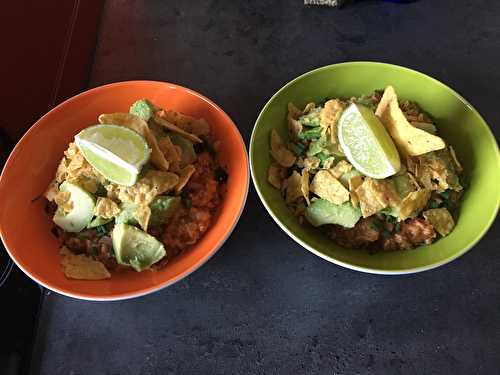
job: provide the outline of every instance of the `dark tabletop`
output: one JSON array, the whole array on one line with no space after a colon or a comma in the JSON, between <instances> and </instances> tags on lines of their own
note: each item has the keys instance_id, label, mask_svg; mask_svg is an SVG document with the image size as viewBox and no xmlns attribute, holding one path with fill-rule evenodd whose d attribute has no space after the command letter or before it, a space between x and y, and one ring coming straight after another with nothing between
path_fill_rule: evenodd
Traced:
<instances>
[{"instance_id":1,"label":"dark tabletop","mask_svg":"<svg viewBox=\"0 0 500 375\"><path fill-rule=\"evenodd\" d=\"M359 273L326 262L298 246L270 218L251 187L245 211L231 238L207 264L185 279L158 293L134 300L110 303L82 302L52 293L45 296L35 352L34 373L49 374L483 374L499 374L500 354L500 227L497 223L474 249L459 259L436 270L408 276L381 276ZM424 0L405 5L363 0L341 10L303 7L301 0L238 1L234 0L126 1L112 0L105 5L90 86L129 79L152 79L176 83L198 90L218 103L234 119L247 143L257 114L271 95L285 83L303 72L323 65L352 60L373 60L399 64L427 73L456 89L479 110L498 136L500 113L500 2L487 0Z\"/></svg>"}]
</instances>

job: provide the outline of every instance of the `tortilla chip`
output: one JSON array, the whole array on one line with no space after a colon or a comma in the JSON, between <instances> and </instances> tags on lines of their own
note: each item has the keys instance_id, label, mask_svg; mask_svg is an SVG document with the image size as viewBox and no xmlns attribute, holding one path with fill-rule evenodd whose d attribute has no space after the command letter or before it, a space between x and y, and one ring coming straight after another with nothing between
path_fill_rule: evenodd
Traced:
<instances>
[{"instance_id":1,"label":"tortilla chip","mask_svg":"<svg viewBox=\"0 0 500 375\"><path fill-rule=\"evenodd\" d=\"M121 211L118 205L112 200L108 198L98 197L94 211L94 214L105 219L110 219L118 215Z\"/></svg>"},{"instance_id":2,"label":"tortilla chip","mask_svg":"<svg viewBox=\"0 0 500 375\"><path fill-rule=\"evenodd\" d=\"M158 139L158 144L160 149L164 155L165 159L169 162L170 165L177 163L181 161L182 152L179 146L174 145L171 140L169 136L165 136Z\"/></svg>"},{"instance_id":3,"label":"tortilla chip","mask_svg":"<svg viewBox=\"0 0 500 375\"><path fill-rule=\"evenodd\" d=\"M293 171L292 175L284 181L286 200L287 203L291 203L295 202L298 198L302 197L302 192L301 187L302 177L297 171Z\"/></svg>"},{"instance_id":4,"label":"tortilla chip","mask_svg":"<svg viewBox=\"0 0 500 375\"><path fill-rule=\"evenodd\" d=\"M58 191L55 196L54 199L55 203L59 206L57 207L67 213L71 212L73 208L73 203L71 200L71 193L69 192Z\"/></svg>"},{"instance_id":5,"label":"tortilla chip","mask_svg":"<svg viewBox=\"0 0 500 375\"><path fill-rule=\"evenodd\" d=\"M457 157L453 147L450 144L449 147L449 151L452 161L453 161L456 172L459 174L463 172L463 168Z\"/></svg>"},{"instance_id":6,"label":"tortilla chip","mask_svg":"<svg viewBox=\"0 0 500 375\"><path fill-rule=\"evenodd\" d=\"M273 162L269 167L268 172L268 181L271 185L277 189L281 189L283 183L284 177L285 169L282 167L277 163Z\"/></svg>"},{"instance_id":7,"label":"tortilla chip","mask_svg":"<svg viewBox=\"0 0 500 375\"><path fill-rule=\"evenodd\" d=\"M154 115L153 120L158 124L168 129L173 132L177 133L181 135L194 143L202 143L203 141L197 136L188 132L177 126L166 120L158 115Z\"/></svg>"},{"instance_id":8,"label":"tortilla chip","mask_svg":"<svg viewBox=\"0 0 500 375\"><path fill-rule=\"evenodd\" d=\"M282 140L274 128L271 132L271 154L276 161L282 166L287 168L292 166L295 162L296 158L292 151L288 150Z\"/></svg>"},{"instance_id":9,"label":"tortilla chip","mask_svg":"<svg viewBox=\"0 0 500 375\"><path fill-rule=\"evenodd\" d=\"M301 191L308 205L310 204L309 195L309 172L305 169L302 170L301 181Z\"/></svg>"},{"instance_id":10,"label":"tortilla chip","mask_svg":"<svg viewBox=\"0 0 500 375\"><path fill-rule=\"evenodd\" d=\"M109 184L105 186L108 193L108 197L128 203L133 203L139 205L149 205L157 195L160 195L173 189L179 183L179 178L176 174L169 172L153 170L149 170L141 179L132 186L125 186L113 184Z\"/></svg>"},{"instance_id":11,"label":"tortilla chip","mask_svg":"<svg viewBox=\"0 0 500 375\"><path fill-rule=\"evenodd\" d=\"M370 178L365 178L362 184L356 188L355 192L359 200L360 207L364 218L368 217L378 212L387 207L399 207L401 200L397 192L393 180L378 180Z\"/></svg>"},{"instance_id":12,"label":"tortilla chip","mask_svg":"<svg viewBox=\"0 0 500 375\"><path fill-rule=\"evenodd\" d=\"M298 120L298 119L302 114L302 112L292 103L288 103L288 109L287 118L290 137L291 139L296 141L299 139L298 136L302 131L302 125Z\"/></svg>"},{"instance_id":13,"label":"tortilla chip","mask_svg":"<svg viewBox=\"0 0 500 375\"><path fill-rule=\"evenodd\" d=\"M324 134L330 133L330 140L333 144L337 143L336 130L336 126L339 119L344 109L344 106L340 100L337 99L327 100L321 112L320 117L320 125L325 130Z\"/></svg>"},{"instance_id":14,"label":"tortilla chip","mask_svg":"<svg viewBox=\"0 0 500 375\"><path fill-rule=\"evenodd\" d=\"M303 112L302 110L302 115L308 114L316 108L316 104L313 102L311 102L305 105Z\"/></svg>"},{"instance_id":15,"label":"tortilla chip","mask_svg":"<svg viewBox=\"0 0 500 375\"><path fill-rule=\"evenodd\" d=\"M85 280L98 280L109 279L111 275L104 265L104 264L84 254L75 255L65 247L60 250L61 256L61 263L62 269L66 277L70 279Z\"/></svg>"},{"instance_id":16,"label":"tortilla chip","mask_svg":"<svg viewBox=\"0 0 500 375\"><path fill-rule=\"evenodd\" d=\"M321 162L319 158L312 156L313 157L308 157L303 160L303 167L308 171L313 171L319 168L320 166L320 162Z\"/></svg>"},{"instance_id":17,"label":"tortilla chip","mask_svg":"<svg viewBox=\"0 0 500 375\"><path fill-rule=\"evenodd\" d=\"M349 200L349 193L347 189L342 185L340 181L332 175L329 171L325 170L320 170L315 176L310 186L310 190L320 197L332 203L337 204L341 204Z\"/></svg>"},{"instance_id":18,"label":"tortilla chip","mask_svg":"<svg viewBox=\"0 0 500 375\"><path fill-rule=\"evenodd\" d=\"M353 207L358 207L359 203L359 199L356 193L356 189L363 184L363 180L362 176L357 175L352 177L351 177L348 182L349 188L349 192L351 200Z\"/></svg>"},{"instance_id":19,"label":"tortilla chip","mask_svg":"<svg viewBox=\"0 0 500 375\"><path fill-rule=\"evenodd\" d=\"M449 234L453 229L455 225L453 218L449 211L445 208L437 208L435 209L430 209L423 212L424 217L434 228L441 236L445 236Z\"/></svg>"},{"instance_id":20,"label":"tortilla chip","mask_svg":"<svg viewBox=\"0 0 500 375\"><path fill-rule=\"evenodd\" d=\"M127 113L112 113L110 114L101 114L98 119L100 124L107 124L123 126L135 131L142 136L143 136L151 149L151 161L159 169L167 171L169 168L169 164L161 151L156 138L149 128L147 123L140 117Z\"/></svg>"},{"instance_id":21,"label":"tortilla chip","mask_svg":"<svg viewBox=\"0 0 500 375\"><path fill-rule=\"evenodd\" d=\"M179 177L179 181L175 188L175 193L178 195L188 182L192 175L194 173L196 169L194 166L190 164L180 170Z\"/></svg>"},{"instance_id":22,"label":"tortilla chip","mask_svg":"<svg viewBox=\"0 0 500 375\"><path fill-rule=\"evenodd\" d=\"M335 178L339 179L343 174L348 172L352 170L352 165L348 162L344 160L340 160L333 168L329 170Z\"/></svg>"},{"instance_id":23,"label":"tortilla chip","mask_svg":"<svg viewBox=\"0 0 500 375\"><path fill-rule=\"evenodd\" d=\"M144 231L147 232L149 223L151 216L151 210L149 206L144 204L140 204L142 205L138 205L134 211L133 215L136 220Z\"/></svg>"},{"instance_id":24,"label":"tortilla chip","mask_svg":"<svg viewBox=\"0 0 500 375\"><path fill-rule=\"evenodd\" d=\"M170 110L160 110L155 114L164 119L168 122L175 125L183 130L188 133L198 136L208 135L210 132L210 126L206 120L202 118L198 119L194 117L176 111Z\"/></svg>"},{"instance_id":25,"label":"tortilla chip","mask_svg":"<svg viewBox=\"0 0 500 375\"><path fill-rule=\"evenodd\" d=\"M382 98L378 105L375 113L380 119L388 131L395 143L399 151L404 155L409 155L413 156L420 155L433 151L442 149L446 147L445 142L439 137L417 128L411 125L406 118L399 106L396 92L392 86L388 86L385 90Z\"/></svg>"},{"instance_id":26,"label":"tortilla chip","mask_svg":"<svg viewBox=\"0 0 500 375\"><path fill-rule=\"evenodd\" d=\"M409 193L402 201L400 206L399 217L402 220L412 217L417 216L420 211L424 209L431 195L431 191L427 189L421 189L416 191Z\"/></svg>"},{"instance_id":27,"label":"tortilla chip","mask_svg":"<svg viewBox=\"0 0 500 375\"><path fill-rule=\"evenodd\" d=\"M416 162L416 171L415 176L420 184L424 187L431 190L443 191L449 188L456 191L460 191L464 188L460 184L459 179L456 173L450 154L447 149L437 151L428 153L415 158Z\"/></svg>"},{"instance_id":28,"label":"tortilla chip","mask_svg":"<svg viewBox=\"0 0 500 375\"><path fill-rule=\"evenodd\" d=\"M49 185L44 193L45 198L49 201L51 202L55 200L56 196L59 192L59 188L58 187L59 185L56 179L54 179Z\"/></svg>"}]
</instances>

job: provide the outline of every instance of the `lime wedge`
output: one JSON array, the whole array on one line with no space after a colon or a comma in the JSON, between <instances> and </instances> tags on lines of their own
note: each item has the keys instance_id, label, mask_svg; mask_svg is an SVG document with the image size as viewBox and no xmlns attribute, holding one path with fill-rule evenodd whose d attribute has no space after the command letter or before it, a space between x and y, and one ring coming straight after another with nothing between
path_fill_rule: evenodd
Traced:
<instances>
[{"instance_id":1,"label":"lime wedge","mask_svg":"<svg viewBox=\"0 0 500 375\"><path fill-rule=\"evenodd\" d=\"M121 185L130 186L134 184L142 167L149 159L151 151L145 139L140 135L134 131L124 127L115 125L95 125L85 129L75 136L75 142L85 158L92 166L110 181Z\"/></svg>"},{"instance_id":2,"label":"lime wedge","mask_svg":"<svg viewBox=\"0 0 500 375\"><path fill-rule=\"evenodd\" d=\"M352 165L358 170L367 176L378 179L382 179L393 175L399 171L401 165L399 155L395 145L390 136L381 122L375 115L372 110L364 106L352 103L344 112L339 120L338 129L338 135L340 143L347 158Z\"/></svg>"}]
</instances>

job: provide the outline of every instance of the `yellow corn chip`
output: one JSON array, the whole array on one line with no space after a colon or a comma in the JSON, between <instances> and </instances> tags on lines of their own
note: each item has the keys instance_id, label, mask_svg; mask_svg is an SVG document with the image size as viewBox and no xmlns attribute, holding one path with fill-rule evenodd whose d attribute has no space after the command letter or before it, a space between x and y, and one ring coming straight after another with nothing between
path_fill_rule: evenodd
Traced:
<instances>
[{"instance_id":1,"label":"yellow corn chip","mask_svg":"<svg viewBox=\"0 0 500 375\"><path fill-rule=\"evenodd\" d=\"M271 154L276 161L283 167L291 167L295 163L296 159L295 155L289 150L285 146L281 138L274 128L271 132Z\"/></svg>"},{"instance_id":2,"label":"yellow corn chip","mask_svg":"<svg viewBox=\"0 0 500 375\"><path fill-rule=\"evenodd\" d=\"M113 184L108 184L105 187L108 192L108 197L114 199L118 199L123 202L132 203L139 205L149 205L157 195L159 195L169 191L177 185L179 181L179 177L175 173L154 170L150 170L137 182L132 186L125 186Z\"/></svg>"},{"instance_id":3,"label":"yellow corn chip","mask_svg":"<svg viewBox=\"0 0 500 375\"><path fill-rule=\"evenodd\" d=\"M289 132L290 136L292 140L298 140L298 136L299 134L302 130L302 124L297 120L302 113L293 103L289 103L288 106L288 112L287 117Z\"/></svg>"},{"instance_id":4,"label":"yellow corn chip","mask_svg":"<svg viewBox=\"0 0 500 375\"><path fill-rule=\"evenodd\" d=\"M101 217L105 219L110 219L118 215L121 210L117 204L112 200L108 198L98 197L94 211L95 215Z\"/></svg>"},{"instance_id":5,"label":"yellow corn chip","mask_svg":"<svg viewBox=\"0 0 500 375\"><path fill-rule=\"evenodd\" d=\"M444 191L449 188L456 191L460 191L463 189L456 174L450 153L446 149L425 154L415 158L417 164L415 176L420 184L426 188L432 190Z\"/></svg>"},{"instance_id":6,"label":"yellow corn chip","mask_svg":"<svg viewBox=\"0 0 500 375\"><path fill-rule=\"evenodd\" d=\"M463 172L463 168L457 157L453 147L450 144L449 148L449 152L451 156L452 160L454 164L455 169L457 173L461 173Z\"/></svg>"},{"instance_id":7,"label":"yellow corn chip","mask_svg":"<svg viewBox=\"0 0 500 375\"><path fill-rule=\"evenodd\" d=\"M416 191L410 192L402 201L400 206L399 217L402 220L412 217L416 216L420 211L424 209L431 195L431 191L427 189L421 189Z\"/></svg>"},{"instance_id":8,"label":"yellow corn chip","mask_svg":"<svg viewBox=\"0 0 500 375\"><path fill-rule=\"evenodd\" d=\"M284 184L285 188L286 196L286 202L289 203L295 202L298 198L302 197L301 183L302 179L301 175L297 171L293 171L292 175L287 179L286 179Z\"/></svg>"},{"instance_id":9,"label":"yellow corn chip","mask_svg":"<svg viewBox=\"0 0 500 375\"><path fill-rule=\"evenodd\" d=\"M352 165L348 162L344 160L340 160L333 168L329 170L336 179L340 178L343 174L348 172L352 170Z\"/></svg>"},{"instance_id":10,"label":"yellow corn chip","mask_svg":"<svg viewBox=\"0 0 500 375\"><path fill-rule=\"evenodd\" d=\"M440 235L445 236L449 234L453 229L455 225L453 218L449 211L445 208L437 208L435 209L430 209L423 212L424 217L435 229Z\"/></svg>"},{"instance_id":11,"label":"yellow corn chip","mask_svg":"<svg viewBox=\"0 0 500 375\"><path fill-rule=\"evenodd\" d=\"M47 200L51 202L55 200L56 197L59 192L58 183L56 179L54 179L49 185L46 190L44 194Z\"/></svg>"},{"instance_id":12,"label":"yellow corn chip","mask_svg":"<svg viewBox=\"0 0 500 375\"><path fill-rule=\"evenodd\" d=\"M147 232L148 227L151 215L151 210L149 206L144 204L139 204L136 208L133 215L143 230Z\"/></svg>"},{"instance_id":13,"label":"yellow corn chip","mask_svg":"<svg viewBox=\"0 0 500 375\"><path fill-rule=\"evenodd\" d=\"M309 172L305 169L302 170L301 181L301 190L302 194L306 200L306 201L308 205L310 204L309 195Z\"/></svg>"},{"instance_id":14,"label":"yellow corn chip","mask_svg":"<svg viewBox=\"0 0 500 375\"><path fill-rule=\"evenodd\" d=\"M372 215L389 206L392 207L398 207L401 202L401 200L395 188L393 180L378 180L370 178L365 178L362 184L356 188L355 192L358 198L363 217L367 217Z\"/></svg>"},{"instance_id":15,"label":"yellow corn chip","mask_svg":"<svg viewBox=\"0 0 500 375\"><path fill-rule=\"evenodd\" d=\"M162 117L155 115L153 118L156 123L174 132L179 134L188 139L194 143L201 143L203 142L200 138L195 135L188 132L177 126L166 120Z\"/></svg>"},{"instance_id":16,"label":"yellow corn chip","mask_svg":"<svg viewBox=\"0 0 500 375\"><path fill-rule=\"evenodd\" d=\"M67 248L63 247L60 252L61 254L61 263L62 269L66 277L70 279L85 280L98 280L109 279L111 275L104 265L104 264L86 255L82 254L76 255L71 252Z\"/></svg>"},{"instance_id":17,"label":"yellow corn chip","mask_svg":"<svg viewBox=\"0 0 500 375\"><path fill-rule=\"evenodd\" d=\"M65 212L71 212L73 208L73 203L71 200L71 194L70 192L66 192L58 191L55 196L54 199L55 203L57 204L59 209L61 209Z\"/></svg>"},{"instance_id":18,"label":"yellow corn chip","mask_svg":"<svg viewBox=\"0 0 500 375\"><path fill-rule=\"evenodd\" d=\"M193 173L195 172L196 168L192 165L190 164L180 170L179 177L179 181L175 188L175 193L178 195L188 182Z\"/></svg>"},{"instance_id":19,"label":"yellow corn chip","mask_svg":"<svg viewBox=\"0 0 500 375\"><path fill-rule=\"evenodd\" d=\"M399 106L396 92L392 86L387 86L376 110L376 114L380 119L390 134L399 150L402 154L414 156L424 154L428 152L442 149L446 146L443 140L439 137L417 128L411 125L406 118Z\"/></svg>"},{"instance_id":20,"label":"yellow corn chip","mask_svg":"<svg viewBox=\"0 0 500 375\"><path fill-rule=\"evenodd\" d=\"M356 193L356 189L360 186L361 186L363 182L363 178L361 176L357 175L350 178L348 182L349 186L349 192L351 199L352 204L354 207L358 207L359 203L359 199Z\"/></svg>"},{"instance_id":21,"label":"yellow corn chip","mask_svg":"<svg viewBox=\"0 0 500 375\"><path fill-rule=\"evenodd\" d=\"M135 131L142 136L143 136L151 149L151 161L159 169L167 171L169 168L169 164L162 153L155 137L145 121L140 117L127 113L112 113L110 114L101 114L98 119L99 123L104 124L109 124L123 126Z\"/></svg>"},{"instance_id":22,"label":"yellow corn chip","mask_svg":"<svg viewBox=\"0 0 500 375\"><path fill-rule=\"evenodd\" d=\"M303 160L303 167L308 171L313 171L319 168L320 164L320 159L314 156L310 157L308 157Z\"/></svg>"},{"instance_id":23,"label":"yellow corn chip","mask_svg":"<svg viewBox=\"0 0 500 375\"><path fill-rule=\"evenodd\" d=\"M329 171L325 170L321 170L317 172L310 186L310 190L320 197L331 202L335 204L341 204L349 200L349 192Z\"/></svg>"},{"instance_id":24,"label":"yellow corn chip","mask_svg":"<svg viewBox=\"0 0 500 375\"><path fill-rule=\"evenodd\" d=\"M336 126L339 119L344 109L344 106L340 100L337 99L327 100L321 112L320 117L320 125L326 132L330 134L330 139L331 143L337 143L336 132Z\"/></svg>"},{"instance_id":25,"label":"yellow corn chip","mask_svg":"<svg viewBox=\"0 0 500 375\"><path fill-rule=\"evenodd\" d=\"M169 136L165 136L158 139L158 144L160 149L164 155L166 160L168 161L170 165L174 163L182 161L181 160L181 155L182 151L180 151L180 147L173 144Z\"/></svg>"},{"instance_id":26,"label":"yellow corn chip","mask_svg":"<svg viewBox=\"0 0 500 375\"><path fill-rule=\"evenodd\" d=\"M302 112L302 116L303 115L307 114L316 108L316 106L314 102L311 102L307 104Z\"/></svg>"},{"instance_id":27,"label":"yellow corn chip","mask_svg":"<svg viewBox=\"0 0 500 375\"><path fill-rule=\"evenodd\" d=\"M283 167L282 167L278 164L274 162L269 166L268 173L268 182L274 187L278 189L281 189L284 177L284 173L285 171Z\"/></svg>"},{"instance_id":28,"label":"yellow corn chip","mask_svg":"<svg viewBox=\"0 0 500 375\"><path fill-rule=\"evenodd\" d=\"M170 110L161 110L155 114L164 119L168 122L173 124L180 128L186 132L198 136L208 135L210 132L210 127L207 121L202 118L198 119L194 117L176 111Z\"/></svg>"}]
</instances>

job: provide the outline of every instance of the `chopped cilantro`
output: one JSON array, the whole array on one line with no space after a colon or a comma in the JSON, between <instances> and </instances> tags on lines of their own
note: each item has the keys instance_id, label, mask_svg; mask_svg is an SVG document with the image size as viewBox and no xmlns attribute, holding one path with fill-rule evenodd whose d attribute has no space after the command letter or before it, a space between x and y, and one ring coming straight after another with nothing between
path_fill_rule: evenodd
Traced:
<instances>
[{"instance_id":1,"label":"chopped cilantro","mask_svg":"<svg viewBox=\"0 0 500 375\"><path fill-rule=\"evenodd\" d=\"M441 197L443 197L443 199L448 200L450 197L450 190L446 190L440 193Z\"/></svg>"},{"instance_id":2,"label":"chopped cilantro","mask_svg":"<svg viewBox=\"0 0 500 375\"><path fill-rule=\"evenodd\" d=\"M94 229L96 229L97 236L100 237L104 236L104 235L108 234L108 227L107 229L106 225L100 225L102 226L98 226Z\"/></svg>"},{"instance_id":3,"label":"chopped cilantro","mask_svg":"<svg viewBox=\"0 0 500 375\"><path fill-rule=\"evenodd\" d=\"M436 201L432 201L431 203L430 201L429 207L432 209L439 208L440 204Z\"/></svg>"}]
</instances>

